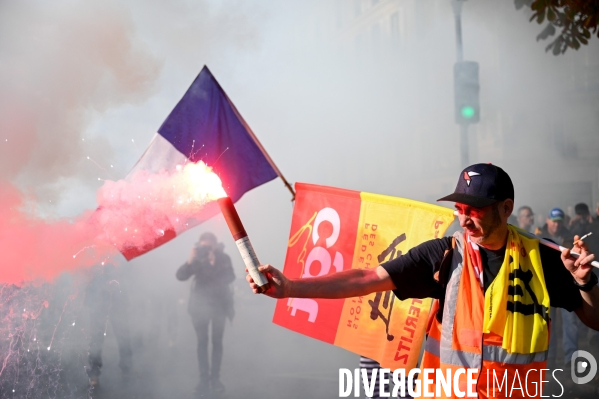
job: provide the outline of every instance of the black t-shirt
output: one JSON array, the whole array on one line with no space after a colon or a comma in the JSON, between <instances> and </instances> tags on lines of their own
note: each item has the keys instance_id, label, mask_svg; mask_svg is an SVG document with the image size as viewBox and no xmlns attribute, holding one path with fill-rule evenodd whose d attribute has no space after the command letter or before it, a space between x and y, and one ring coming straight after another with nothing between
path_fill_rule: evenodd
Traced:
<instances>
[{"instance_id":1,"label":"black t-shirt","mask_svg":"<svg viewBox=\"0 0 599 399\"><path fill-rule=\"evenodd\" d=\"M442 288L434 278L434 274L438 269L443 258L445 251L451 248L451 236L425 242L413 248L403 255L382 265L389 274L396 287L394 292L397 297L402 300L409 298L438 298L442 293ZM571 273L564 267L559 251L540 245L540 254L546 285L550 299L550 306L563 308L572 311L582 306L582 299L579 289L574 285ZM496 251L492 251L479 246L483 263L483 275L485 291L496 276L503 263L505 252L505 247Z\"/></svg>"},{"instance_id":2,"label":"black t-shirt","mask_svg":"<svg viewBox=\"0 0 599 399\"><path fill-rule=\"evenodd\" d=\"M235 276L230 257L218 249L214 254L215 258L214 265L211 265L206 256L196 256L191 263L185 263L176 271L176 278L183 282L193 276L195 277L191 288L190 299L188 305L188 312L195 317L200 317L209 316L221 312L231 318L233 317L233 296L229 284L235 280Z\"/></svg>"}]
</instances>

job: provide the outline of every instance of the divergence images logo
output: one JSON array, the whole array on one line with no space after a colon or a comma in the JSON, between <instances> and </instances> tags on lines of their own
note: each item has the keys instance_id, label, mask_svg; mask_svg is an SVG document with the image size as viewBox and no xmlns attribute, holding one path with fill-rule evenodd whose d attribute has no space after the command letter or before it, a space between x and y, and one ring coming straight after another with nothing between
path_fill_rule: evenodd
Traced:
<instances>
[{"instance_id":1,"label":"divergence images logo","mask_svg":"<svg viewBox=\"0 0 599 399\"><path fill-rule=\"evenodd\" d=\"M573 352L571 359L571 376L574 383L579 384L585 384L589 382L594 378L597 373L597 362L595 358L589 352L581 350Z\"/></svg>"},{"instance_id":2,"label":"divergence images logo","mask_svg":"<svg viewBox=\"0 0 599 399\"><path fill-rule=\"evenodd\" d=\"M466 182L468 187L470 186L471 181L471 177L480 175L480 173L474 172L473 171L469 172L464 171L463 177Z\"/></svg>"}]
</instances>

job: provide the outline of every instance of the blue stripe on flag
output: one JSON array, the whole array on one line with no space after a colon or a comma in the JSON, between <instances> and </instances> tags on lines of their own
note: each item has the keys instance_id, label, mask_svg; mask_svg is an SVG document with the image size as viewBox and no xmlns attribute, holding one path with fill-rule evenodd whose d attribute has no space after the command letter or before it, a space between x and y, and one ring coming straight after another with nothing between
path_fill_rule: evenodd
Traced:
<instances>
[{"instance_id":1,"label":"blue stripe on flag","mask_svg":"<svg viewBox=\"0 0 599 399\"><path fill-rule=\"evenodd\" d=\"M205 66L185 94L161 126L158 132L178 150L193 162L202 161L213 168L223 182L223 187L234 203L246 192L277 177L277 174L254 141L245 122L239 114L207 67Z\"/></svg>"}]
</instances>

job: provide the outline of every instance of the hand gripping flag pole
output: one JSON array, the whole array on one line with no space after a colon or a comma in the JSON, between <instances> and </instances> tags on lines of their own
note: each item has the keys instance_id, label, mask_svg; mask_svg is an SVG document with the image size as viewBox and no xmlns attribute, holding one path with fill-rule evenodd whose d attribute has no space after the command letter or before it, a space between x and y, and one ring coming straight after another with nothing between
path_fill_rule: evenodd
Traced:
<instances>
[{"instance_id":1,"label":"hand gripping flag pole","mask_svg":"<svg viewBox=\"0 0 599 399\"><path fill-rule=\"evenodd\" d=\"M259 288L260 293L264 293L270 287L267 279L258 269L260 263L242 223L231 198L227 196L219 199L217 201L231 233L233 237L244 262L250 275Z\"/></svg>"}]
</instances>

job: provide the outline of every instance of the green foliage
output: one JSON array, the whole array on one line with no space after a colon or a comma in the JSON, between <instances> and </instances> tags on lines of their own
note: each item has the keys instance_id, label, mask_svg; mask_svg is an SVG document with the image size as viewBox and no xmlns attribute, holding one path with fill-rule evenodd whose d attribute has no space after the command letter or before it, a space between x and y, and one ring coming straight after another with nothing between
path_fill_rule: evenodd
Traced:
<instances>
[{"instance_id":1,"label":"green foliage","mask_svg":"<svg viewBox=\"0 0 599 399\"><path fill-rule=\"evenodd\" d=\"M554 39L546 48L546 52L551 51L555 55L564 54L568 48L579 49L581 45L586 45L593 34L599 36L599 1L593 0L514 0L516 8L529 7L534 12L530 20L535 20L539 24L547 23L545 27L537 37L537 41L541 40Z\"/></svg>"}]
</instances>

